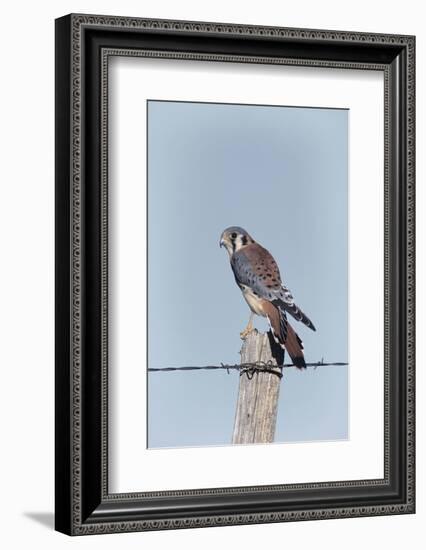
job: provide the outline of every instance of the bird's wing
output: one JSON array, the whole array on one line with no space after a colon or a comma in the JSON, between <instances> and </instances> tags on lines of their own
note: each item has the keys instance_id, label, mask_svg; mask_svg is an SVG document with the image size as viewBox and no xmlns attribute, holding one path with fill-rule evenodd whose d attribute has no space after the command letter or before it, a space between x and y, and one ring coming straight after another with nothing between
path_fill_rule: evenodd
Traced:
<instances>
[{"instance_id":1,"label":"bird's wing","mask_svg":"<svg viewBox=\"0 0 426 550\"><path fill-rule=\"evenodd\" d=\"M257 243L253 243L234 253L231 259L231 264L237 284L250 287L253 292L260 297L269 301L282 311L286 311L297 320L302 322L311 329L316 330L313 324L310 320L294 302L294 299L290 291L282 282L278 266L271 254L264 248Z\"/></svg>"},{"instance_id":2,"label":"bird's wing","mask_svg":"<svg viewBox=\"0 0 426 550\"><path fill-rule=\"evenodd\" d=\"M231 259L231 264L237 283L248 286L261 298L273 299L281 288L281 279L278 267L275 261L269 252L258 244L253 243L234 253Z\"/></svg>"}]
</instances>

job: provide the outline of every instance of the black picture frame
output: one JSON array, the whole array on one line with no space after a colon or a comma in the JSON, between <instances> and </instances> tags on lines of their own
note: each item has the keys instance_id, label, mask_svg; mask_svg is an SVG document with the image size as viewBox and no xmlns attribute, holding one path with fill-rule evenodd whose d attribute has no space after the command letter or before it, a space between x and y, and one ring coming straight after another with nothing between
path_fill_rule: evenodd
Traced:
<instances>
[{"instance_id":1,"label":"black picture frame","mask_svg":"<svg viewBox=\"0 0 426 550\"><path fill-rule=\"evenodd\" d=\"M411 36L284 28L72 14L56 20L56 409L55 449L56 457L56 530L71 535L77 535L240 524L415 513L414 392L414 286L415 38ZM123 494L108 494L107 447L107 275L107 176L105 147L108 106L105 92L108 55L133 55L136 50L152 57L222 60L233 62L274 63L352 69L374 69L384 72L385 140L384 147L385 169L384 201L385 213L385 385L384 390L385 414L385 474L383 479L288 485Z\"/></svg>"}]
</instances>

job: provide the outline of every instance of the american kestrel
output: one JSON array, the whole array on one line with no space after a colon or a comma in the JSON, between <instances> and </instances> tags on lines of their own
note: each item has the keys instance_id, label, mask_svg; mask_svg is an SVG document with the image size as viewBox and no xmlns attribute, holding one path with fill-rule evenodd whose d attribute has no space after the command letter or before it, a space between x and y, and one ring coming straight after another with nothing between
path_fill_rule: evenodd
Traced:
<instances>
[{"instance_id":1,"label":"american kestrel","mask_svg":"<svg viewBox=\"0 0 426 550\"><path fill-rule=\"evenodd\" d=\"M303 352L303 345L301 340L288 322L286 315L287 311L292 317L301 322L314 331L316 330L313 324L295 303L291 292L283 285L277 263L269 252L259 244L241 227L229 227L223 231L220 240L220 246L225 246L229 256L232 269L236 280L251 311L250 319L246 328L240 335L244 339L253 329L253 315L256 314L267 318L275 341L288 352L294 365L300 368L306 368Z\"/></svg>"}]
</instances>

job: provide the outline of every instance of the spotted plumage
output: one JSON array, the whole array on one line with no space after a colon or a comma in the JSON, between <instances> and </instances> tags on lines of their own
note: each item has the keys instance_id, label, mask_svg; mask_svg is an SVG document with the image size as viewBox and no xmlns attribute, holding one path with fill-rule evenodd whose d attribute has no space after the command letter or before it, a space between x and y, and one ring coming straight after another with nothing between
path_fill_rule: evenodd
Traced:
<instances>
[{"instance_id":1,"label":"spotted plumage","mask_svg":"<svg viewBox=\"0 0 426 550\"><path fill-rule=\"evenodd\" d=\"M291 291L282 283L278 265L270 253L253 239L244 229L235 226L227 229L222 233L220 244L227 249L236 282L252 312L248 326L241 334L243 338L253 329L252 316L256 314L267 318L275 340L282 348L286 349L295 365L300 368L306 368L303 352L303 345L301 340L288 322L287 313L311 329L316 330L312 322L295 303Z\"/></svg>"}]
</instances>

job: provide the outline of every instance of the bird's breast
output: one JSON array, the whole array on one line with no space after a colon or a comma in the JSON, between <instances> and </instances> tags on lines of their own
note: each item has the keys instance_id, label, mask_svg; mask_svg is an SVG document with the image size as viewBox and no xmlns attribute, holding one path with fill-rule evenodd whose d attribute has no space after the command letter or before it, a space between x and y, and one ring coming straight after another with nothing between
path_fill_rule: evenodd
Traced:
<instances>
[{"instance_id":1,"label":"bird's breast","mask_svg":"<svg viewBox=\"0 0 426 550\"><path fill-rule=\"evenodd\" d=\"M262 304L263 300L253 292L251 288L245 285L240 285L241 290L246 301L248 305L252 312L258 315L265 317L266 315L263 309Z\"/></svg>"}]
</instances>

